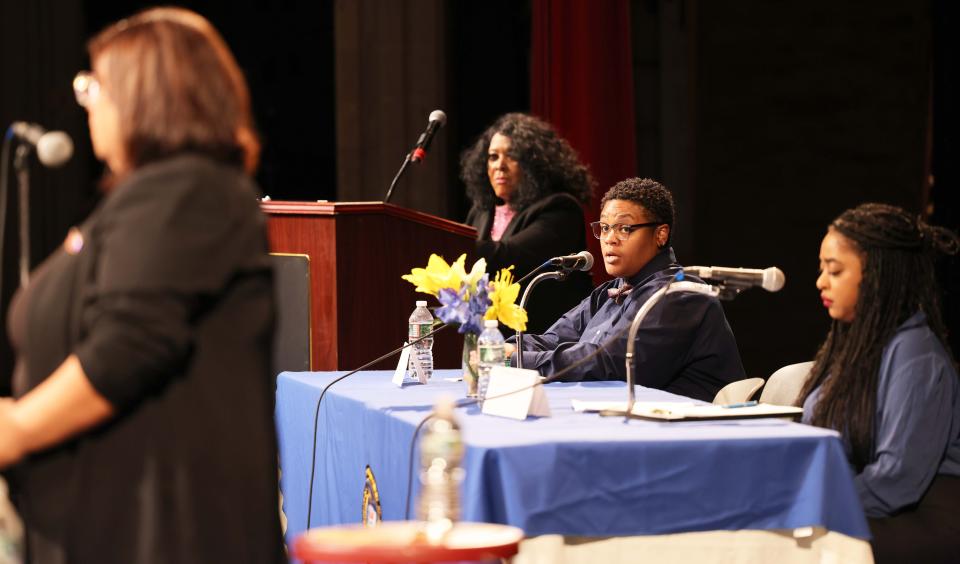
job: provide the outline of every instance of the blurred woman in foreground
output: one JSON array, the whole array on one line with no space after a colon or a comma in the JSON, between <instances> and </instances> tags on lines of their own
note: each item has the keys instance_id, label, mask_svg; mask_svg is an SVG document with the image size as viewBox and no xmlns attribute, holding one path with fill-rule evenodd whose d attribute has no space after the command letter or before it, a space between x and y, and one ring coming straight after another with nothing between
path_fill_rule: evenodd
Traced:
<instances>
[{"instance_id":1,"label":"blurred woman in foreground","mask_svg":"<svg viewBox=\"0 0 960 564\"><path fill-rule=\"evenodd\" d=\"M283 562L277 498L276 440L273 422L274 389L269 370L274 304L264 225L250 176L257 162L259 146L253 131L246 83L229 49L209 22L186 9L151 9L107 28L89 42L92 71L78 74L74 82L78 103L88 111L93 151L108 166L108 195L90 218L70 232L62 247L34 272L31 283L14 298L8 325L18 357L13 382L15 399L0 403L0 468L11 466L11 489L26 528L28 558L33 562Z\"/></svg>"}]
</instances>

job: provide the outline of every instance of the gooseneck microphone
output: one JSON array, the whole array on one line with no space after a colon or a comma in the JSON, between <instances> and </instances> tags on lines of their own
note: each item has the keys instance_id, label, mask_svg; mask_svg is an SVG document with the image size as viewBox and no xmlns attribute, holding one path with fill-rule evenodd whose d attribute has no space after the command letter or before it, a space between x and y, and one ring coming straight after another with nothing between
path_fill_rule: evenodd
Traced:
<instances>
[{"instance_id":1,"label":"gooseneck microphone","mask_svg":"<svg viewBox=\"0 0 960 564\"><path fill-rule=\"evenodd\" d=\"M64 164L71 158L73 151L73 144L69 135L61 131L48 131L40 125L21 121L12 123L8 131L8 136L17 138L35 147L38 159L43 164L48 167L58 167Z\"/></svg>"},{"instance_id":2,"label":"gooseneck microphone","mask_svg":"<svg viewBox=\"0 0 960 564\"><path fill-rule=\"evenodd\" d=\"M771 267L764 269L754 269L744 268L693 266L689 267L683 267L684 271L705 280L718 281L720 285L740 289L744 289L752 287L760 287L770 292L776 292L783 288L785 281L785 275L779 268Z\"/></svg>"},{"instance_id":3,"label":"gooseneck microphone","mask_svg":"<svg viewBox=\"0 0 960 564\"><path fill-rule=\"evenodd\" d=\"M588 271L592 268L594 260L592 254L585 250L575 254L551 258L533 272L549 266L555 266L561 269L557 271L541 273L535 277L525 289L518 306L525 309L527 301L534 287L542 281L548 279L563 281L572 271ZM523 347L522 343L523 331L516 331L517 351L517 367L522 369L522 353Z\"/></svg>"},{"instance_id":4,"label":"gooseneck microphone","mask_svg":"<svg viewBox=\"0 0 960 564\"><path fill-rule=\"evenodd\" d=\"M585 250L573 255L562 256L553 258L549 260L549 264L568 270L588 271L593 267L594 259L591 253Z\"/></svg>"},{"instance_id":5,"label":"gooseneck microphone","mask_svg":"<svg viewBox=\"0 0 960 564\"><path fill-rule=\"evenodd\" d=\"M427 128L420 136L411 155L410 160L415 163L422 162L426 156L430 145L437 131L445 125L447 118L446 114L442 110L436 109L429 115Z\"/></svg>"},{"instance_id":6,"label":"gooseneck microphone","mask_svg":"<svg viewBox=\"0 0 960 564\"><path fill-rule=\"evenodd\" d=\"M413 150L405 156L403 161L400 167L392 181L384 198L383 202L388 204L397 183L411 162L420 163L425 158L430 144L436 133L445 123L447 118L443 111L438 109L433 111L429 116L427 128L419 137Z\"/></svg>"}]
</instances>

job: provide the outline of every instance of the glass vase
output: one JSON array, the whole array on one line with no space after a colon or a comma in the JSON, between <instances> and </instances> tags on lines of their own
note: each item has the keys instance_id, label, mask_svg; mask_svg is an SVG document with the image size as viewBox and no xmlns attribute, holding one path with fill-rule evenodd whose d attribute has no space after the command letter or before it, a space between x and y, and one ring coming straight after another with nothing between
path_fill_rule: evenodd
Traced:
<instances>
[{"instance_id":1,"label":"glass vase","mask_svg":"<svg viewBox=\"0 0 960 564\"><path fill-rule=\"evenodd\" d=\"M462 376L463 380L467 386L467 397L472 398L477 397L479 355L477 342L478 336L474 334L466 333L464 336L464 342L462 356Z\"/></svg>"}]
</instances>

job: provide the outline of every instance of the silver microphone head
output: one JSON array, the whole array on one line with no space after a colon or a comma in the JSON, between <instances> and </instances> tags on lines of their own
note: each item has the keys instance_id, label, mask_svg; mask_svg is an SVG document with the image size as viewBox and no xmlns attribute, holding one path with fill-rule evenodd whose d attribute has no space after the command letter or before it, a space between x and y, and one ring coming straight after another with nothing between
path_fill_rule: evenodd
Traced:
<instances>
[{"instance_id":1,"label":"silver microphone head","mask_svg":"<svg viewBox=\"0 0 960 564\"><path fill-rule=\"evenodd\" d=\"M782 289L785 283L785 275L782 270L776 267L770 267L763 270L763 278L761 286L766 290L772 292L776 292Z\"/></svg>"},{"instance_id":2,"label":"silver microphone head","mask_svg":"<svg viewBox=\"0 0 960 564\"><path fill-rule=\"evenodd\" d=\"M583 258L583 263L578 270L585 271L589 271L593 266L594 262L594 258L592 254L588 251L584 250L576 254Z\"/></svg>"},{"instance_id":3,"label":"silver microphone head","mask_svg":"<svg viewBox=\"0 0 960 564\"><path fill-rule=\"evenodd\" d=\"M445 125L447 118L446 114L441 110L438 109L431 112L428 118L428 122L432 122L435 121L439 122L441 126Z\"/></svg>"},{"instance_id":4,"label":"silver microphone head","mask_svg":"<svg viewBox=\"0 0 960 564\"><path fill-rule=\"evenodd\" d=\"M73 151L73 144L69 135L61 131L52 131L43 134L36 143L36 148L37 156L41 163L48 167L58 167L64 164L71 158Z\"/></svg>"}]
</instances>

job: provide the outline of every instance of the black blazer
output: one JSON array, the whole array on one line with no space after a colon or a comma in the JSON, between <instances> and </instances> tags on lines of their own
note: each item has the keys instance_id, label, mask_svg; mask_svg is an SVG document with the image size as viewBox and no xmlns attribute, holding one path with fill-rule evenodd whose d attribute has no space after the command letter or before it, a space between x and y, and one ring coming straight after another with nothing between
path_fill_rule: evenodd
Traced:
<instances>
[{"instance_id":1,"label":"black blazer","mask_svg":"<svg viewBox=\"0 0 960 564\"><path fill-rule=\"evenodd\" d=\"M81 227L82 246L75 237L37 269L29 285L16 299L10 318L23 320L14 393L19 397L38 385L70 354L77 355L92 386L119 411L113 419L67 443L30 456L10 473L12 489L27 530L28 549L34 562L284 562L278 515L276 438L273 420L275 386L269 370L274 310L272 280L262 214L255 199L257 189L241 171L196 155L184 155L142 167L116 187Z\"/></svg>"},{"instance_id":2,"label":"black blazer","mask_svg":"<svg viewBox=\"0 0 960 564\"><path fill-rule=\"evenodd\" d=\"M481 209L474 206L470 211L465 222L477 228L478 234L476 248L478 255L488 260L488 273L514 265L514 276L519 279L550 258L579 252L586 248L584 214L579 202L567 193L556 193L536 202L514 216L499 241L490 240L490 236L494 215L494 208ZM529 315L527 331L535 333L543 332L566 312L576 306L592 289L592 282L588 273L574 273L564 282L548 280L539 284L529 298L527 310Z\"/></svg>"}]
</instances>

